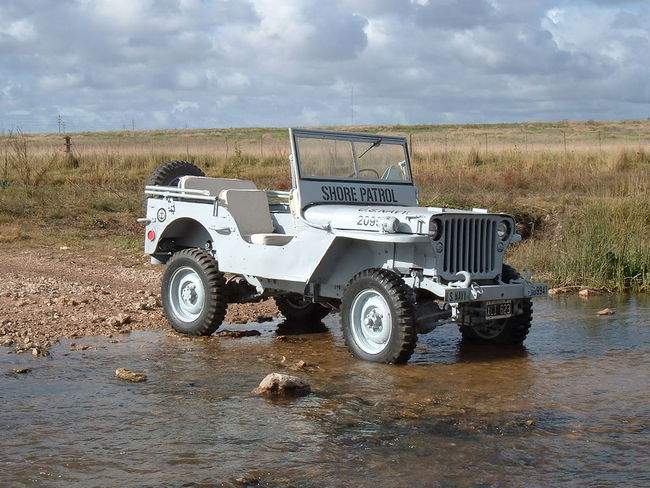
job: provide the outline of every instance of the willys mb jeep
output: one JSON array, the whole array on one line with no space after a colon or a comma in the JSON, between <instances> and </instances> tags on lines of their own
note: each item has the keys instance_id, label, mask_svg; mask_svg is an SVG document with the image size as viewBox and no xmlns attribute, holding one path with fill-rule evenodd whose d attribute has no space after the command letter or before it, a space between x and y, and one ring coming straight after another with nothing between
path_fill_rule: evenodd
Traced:
<instances>
[{"instance_id":1,"label":"willys mb jeep","mask_svg":"<svg viewBox=\"0 0 650 488\"><path fill-rule=\"evenodd\" d=\"M389 363L406 363L416 346L417 334L429 332L450 320L458 323L463 339L506 344L523 343L532 322L532 297L547 296L547 284L533 283L502 262L508 245L520 240L513 217L476 208L470 211L418 206L418 191L413 182L406 141L403 137L328 131L290 129L292 189L288 191L259 190L251 180L206 177L198 167L183 161L171 161L158 167L150 176L146 186L145 251L155 263L167 264L162 277L162 302L167 319L176 331L192 335L211 335L222 323L229 303L255 302L273 296L280 311L290 321L317 323L331 311L340 311L345 342L351 353L361 359Z\"/></svg>"}]
</instances>

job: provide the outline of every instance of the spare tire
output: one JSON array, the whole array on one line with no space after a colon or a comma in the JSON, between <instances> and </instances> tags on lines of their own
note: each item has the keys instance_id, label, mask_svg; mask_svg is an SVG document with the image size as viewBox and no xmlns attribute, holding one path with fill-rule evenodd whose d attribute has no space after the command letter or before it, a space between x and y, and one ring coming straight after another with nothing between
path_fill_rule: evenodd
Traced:
<instances>
[{"instance_id":1,"label":"spare tire","mask_svg":"<svg viewBox=\"0 0 650 488\"><path fill-rule=\"evenodd\" d=\"M145 186L178 186L181 176L205 176L205 174L200 168L189 162L180 160L173 160L161 164L151 172L146 181ZM144 214L147 215L147 197L145 194L144 201Z\"/></svg>"},{"instance_id":2,"label":"spare tire","mask_svg":"<svg viewBox=\"0 0 650 488\"><path fill-rule=\"evenodd\" d=\"M174 160L163 163L153 170L147 179L145 185L148 186L178 186L180 178L183 176L205 176L205 174L200 168L189 162L180 160Z\"/></svg>"}]
</instances>

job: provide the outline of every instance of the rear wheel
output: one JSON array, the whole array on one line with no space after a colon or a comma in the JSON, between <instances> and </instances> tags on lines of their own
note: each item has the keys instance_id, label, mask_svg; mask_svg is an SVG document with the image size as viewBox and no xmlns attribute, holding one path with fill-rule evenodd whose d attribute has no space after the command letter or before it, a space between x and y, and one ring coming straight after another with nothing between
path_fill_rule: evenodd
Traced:
<instances>
[{"instance_id":1,"label":"rear wheel","mask_svg":"<svg viewBox=\"0 0 650 488\"><path fill-rule=\"evenodd\" d=\"M176 331L189 335L204 336L213 334L222 323L226 313L227 306L224 275L219 271L217 263L213 256L205 250L193 248L180 251L174 254L167 263L162 279L161 293L164 312L169 322Z\"/></svg>"},{"instance_id":2,"label":"rear wheel","mask_svg":"<svg viewBox=\"0 0 650 488\"><path fill-rule=\"evenodd\" d=\"M320 322L323 318L329 314L329 309L317 303L310 302L298 295L275 297L275 303L282 314L288 321L305 322Z\"/></svg>"},{"instance_id":3,"label":"rear wheel","mask_svg":"<svg viewBox=\"0 0 650 488\"><path fill-rule=\"evenodd\" d=\"M532 323L532 301L529 297L521 300L521 313L512 317L501 319L488 320L475 316L467 316L462 318L459 327L463 341L477 341L494 343L499 344L522 344L526 338ZM508 283L512 280L520 278L519 273L512 267L508 265L503 265L502 278L503 282ZM512 303L515 309L519 308L517 303Z\"/></svg>"},{"instance_id":4,"label":"rear wheel","mask_svg":"<svg viewBox=\"0 0 650 488\"><path fill-rule=\"evenodd\" d=\"M377 362L400 364L406 363L413 353L417 340L414 324L414 311L410 290L401 277L390 271L383 269L367 269L354 276L347 286L342 299L341 310L344 337L347 347L353 355L361 359Z\"/></svg>"}]
</instances>

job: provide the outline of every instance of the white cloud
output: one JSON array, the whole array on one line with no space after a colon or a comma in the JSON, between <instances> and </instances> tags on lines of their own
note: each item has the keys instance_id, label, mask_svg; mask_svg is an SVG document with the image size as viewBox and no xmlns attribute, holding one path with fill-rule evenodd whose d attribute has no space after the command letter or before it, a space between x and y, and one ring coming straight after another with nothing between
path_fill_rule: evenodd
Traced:
<instances>
[{"instance_id":1,"label":"white cloud","mask_svg":"<svg viewBox=\"0 0 650 488\"><path fill-rule=\"evenodd\" d=\"M195 102L187 101L179 101L174 104L173 109L174 112L183 112L187 110L194 109L196 109L195 110L199 108L199 104Z\"/></svg>"},{"instance_id":2,"label":"white cloud","mask_svg":"<svg viewBox=\"0 0 650 488\"><path fill-rule=\"evenodd\" d=\"M493 0L333 0L329 3L316 0L222 0L207 2L196 0L77 0L73 2L4 0L0 6L0 111L10 122L13 115L51 123L59 112L70 118L68 126L76 129L119 128L133 118L139 128L182 127L190 110L193 126L344 124L350 123L350 94L354 86L355 123L430 123L591 118L647 118L650 100L650 67L645 61L650 48L650 6L645 1Z\"/></svg>"},{"instance_id":3,"label":"white cloud","mask_svg":"<svg viewBox=\"0 0 650 488\"><path fill-rule=\"evenodd\" d=\"M5 24L0 22L0 35L4 35L21 42L28 42L34 40L36 37L35 29L33 24L27 20L22 19L14 21L11 21Z\"/></svg>"},{"instance_id":4,"label":"white cloud","mask_svg":"<svg viewBox=\"0 0 650 488\"><path fill-rule=\"evenodd\" d=\"M236 90L249 87L251 84L250 80L248 76L240 72L235 72L217 78L218 80L219 87L225 90Z\"/></svg>"},{"instance_id":5,"label":"white cloud","mask_svg":"<svg viewBox=\"0 0 650 488\"><path fill-rule=\"evenodd\" d=\"M41 78L38 83L38 87L43 90L53 92L78 87L82 84L84 79L82 75L71 73L65 73L61 74L47 75Z\"/></svg>"}]
</instances>

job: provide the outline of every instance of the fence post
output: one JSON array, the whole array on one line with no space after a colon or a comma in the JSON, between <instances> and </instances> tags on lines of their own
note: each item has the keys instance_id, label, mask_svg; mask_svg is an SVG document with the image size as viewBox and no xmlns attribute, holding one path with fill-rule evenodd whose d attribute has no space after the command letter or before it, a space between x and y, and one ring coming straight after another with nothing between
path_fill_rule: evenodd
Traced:
<instances>
[{"instance_id":1,"label":"fence post","mask_svg":"<svg viewBox=\"0 0 650 488\"><path fill-rule=\"evenodd\" d=\"M599 149L599 153L602 153L602 148L601 133L602 132L598 131L598 137Z\"/></svg>"},{"instance_id":2,"label":"fence post","mask_svg":"<svg viewBox=\"0 0 650 488\"><path fill-rule=\"evenodd\" d=\"M444 145L445 163L448 163L448 135L445 133Z\"/></svg>"},{"instance_id":3,"label":"fence post","mask_svg":"<svg viewBox=\"0 0 650 488\"><path fill-rule=\"evenodd\" d=\"M4 187L8 186L8 150L5 146L4 159L4 169L3 176L2 187Z\"/></svg>"},{"instance_id":4,"label":"fence post","mask_svg":"<svg viewBox=\"0 0 650 488\"><path fill-rule=\"evenodd\" d=\"M71 136L66 136L64 137L65 141L65 151L66 153L70 153L71 151L71 147L72 143L71 140Z\"/></svg>"}]
</instances>

